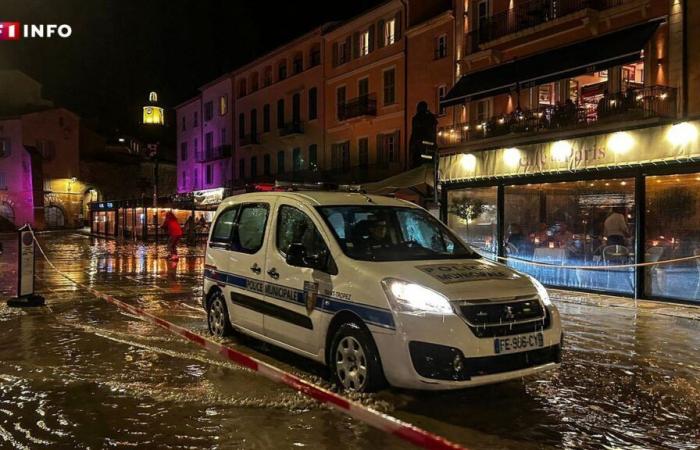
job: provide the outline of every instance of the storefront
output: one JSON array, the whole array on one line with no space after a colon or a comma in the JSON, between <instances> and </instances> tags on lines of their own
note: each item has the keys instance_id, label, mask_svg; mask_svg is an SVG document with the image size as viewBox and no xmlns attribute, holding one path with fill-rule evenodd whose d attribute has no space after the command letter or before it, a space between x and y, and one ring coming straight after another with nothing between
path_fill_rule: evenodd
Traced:
<instances>
[{"instance_id":1,"label":"storefront","mask_svg":"<svg viewBox=\"0 0 700 450\"><path fill-rule=\"evenodd\" d=\"M447 154L441 157L442 215L450 226L471 245L491 258L504 257L509 265L531 274L550 286L700 303L700 264L696 258L664 265L663 261L681 259L700 254L700 143L698 139L699 122L685 122L563 140L467 153ZM661 263L638 268L621 266L644 262ZM538 267L527 261L547 264ZM599 270L585 269L595 265Z\"/></svg>"}]
</instances>

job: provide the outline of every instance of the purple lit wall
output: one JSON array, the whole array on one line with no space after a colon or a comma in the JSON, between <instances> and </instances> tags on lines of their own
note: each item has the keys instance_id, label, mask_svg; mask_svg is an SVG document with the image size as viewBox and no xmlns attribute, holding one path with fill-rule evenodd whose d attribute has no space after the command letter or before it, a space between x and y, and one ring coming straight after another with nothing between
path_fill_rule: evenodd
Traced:
<instances>
[{"instance_id":1,"label":"purple lit wall","mask_svg":"<svg viewBox=\"0 0 700 450\"><path fill-rule=\"evenodd\" d=\"M22 123L20 119L0 120L0 144L5 151L0 156L0 214L12 221L18 226L27 223L34 225L34 208L32 178L32 166L30 153L24 148L23 142Z\"/></svg>"}]
</instances>

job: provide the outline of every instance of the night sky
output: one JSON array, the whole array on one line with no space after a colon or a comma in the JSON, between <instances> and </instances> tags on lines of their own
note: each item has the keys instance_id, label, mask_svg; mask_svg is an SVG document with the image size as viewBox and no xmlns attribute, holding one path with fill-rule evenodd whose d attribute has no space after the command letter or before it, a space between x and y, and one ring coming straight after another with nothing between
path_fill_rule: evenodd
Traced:
<instances>
[{"instance_id":1,"label":"night sky","mask_svg":"<svg viewBox=\"0 0 700 450\"><path fill-rule=\"evenodd\" d=\"M20 69L43 84L45 97L76 112L103 133L111 133L118 129L124 132L132 131L137 122L140 109L150 90L159 91L161 102L170 108L196 93L199 86L261 55L277 46L326 22L351 17L380 2L380 0L358 0L328 1L324 9L317 8L319 2L291 1L280 2L225 0L182 1L176 0L0 0L0 21L17 21L30 24L67 23L73 30L71 38L27 39L16 41L0 41L0 69Z\"/></svg>"}]
</instances>

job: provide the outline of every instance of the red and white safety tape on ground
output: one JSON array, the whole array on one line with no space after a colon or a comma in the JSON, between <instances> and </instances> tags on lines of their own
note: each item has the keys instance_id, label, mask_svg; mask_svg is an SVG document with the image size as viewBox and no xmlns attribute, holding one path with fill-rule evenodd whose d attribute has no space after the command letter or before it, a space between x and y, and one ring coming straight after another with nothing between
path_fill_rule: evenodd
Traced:
<instances>
[{"instance_id":1,"label":"red and white safety tape on ground","mask_svg":"<svg viewBox=\"0 0 700 450\"><path fill-rule=\"evenodd\" d=\"M45 253L32 230L37 247L49 266L64 278L94 295L137 317L182 337L195 344L236 364L257 373L274 382L284 384L301 393L367 424L400 438L417 446L429 449L462 449L464 448L439 436L336 394L313 384L303 379L250 356L195 333L185 328L160 318L142 309L130 305L110 295L106 294L74 280L55 266Z\"/></svg>"}]
</instances>

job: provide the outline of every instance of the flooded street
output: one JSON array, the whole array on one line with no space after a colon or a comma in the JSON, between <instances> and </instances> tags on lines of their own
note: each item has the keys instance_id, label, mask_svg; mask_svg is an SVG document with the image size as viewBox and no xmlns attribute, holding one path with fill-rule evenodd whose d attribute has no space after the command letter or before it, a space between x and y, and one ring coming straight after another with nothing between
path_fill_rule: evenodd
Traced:
<instances>
[{"instance_id":1,"label":"flooded street","mask_svg":"<svg viewBox=\"0 0 700 450\"><path fill-rule=\"evenodd\" d=\"M296 393L228 363L179 338L127 314L75 287L37 258L37 291L46 297L47 307L21 310L4 306L14 289L16 244L5 241L5 252L0 257L0 419L0 448L247 448L405 448L404 442L320 406ZM353 398L473 449L500 448L700 448L700 309L641 301L636 308L632 300L555 291L551 293L562 314L565 338L562 369L520 381L456 392L426 393L392 390ZM169 267L164 246L125 244L73 234L46 234L39 237L51 259L71 277L201 334L207 333L201 298L202 248L184 249L178 264ZM299 357L251 340L231 337L226 344L330 388L324 369Z\"/></svg>"}]
</instances>

